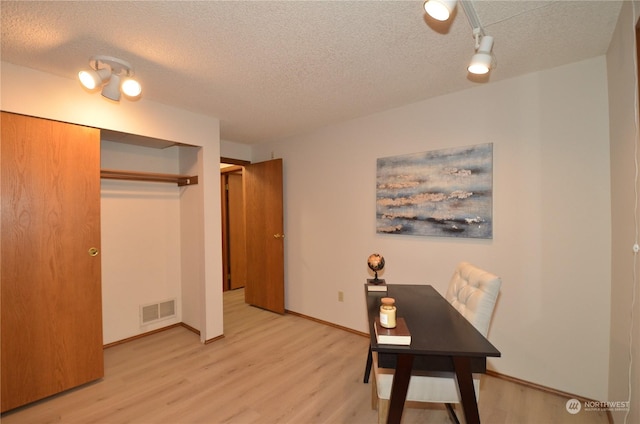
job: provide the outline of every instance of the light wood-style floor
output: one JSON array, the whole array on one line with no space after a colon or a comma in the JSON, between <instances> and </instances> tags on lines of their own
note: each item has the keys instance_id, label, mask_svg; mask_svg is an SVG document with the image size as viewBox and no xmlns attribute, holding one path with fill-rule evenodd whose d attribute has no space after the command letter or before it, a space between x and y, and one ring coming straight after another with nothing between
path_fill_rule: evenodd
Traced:
<instances>
[{"instance_id":1,"label":"light wood-style floor","mask_svg":"<svg viewBox=\"0 0 640 424\"><path fill-rule=\"evenodd\" d=\"M208 345L200 345L198 336L182 327L172 329L110 348L105 350L105 376L102 380L4 414L1 419L3 424L77 423L144 424L291 423L377 423L377 412L371 409L371 386L362 382L368 342L367 338L290 314L279 315L245 305L242 289L225 293L225 338ZM567 399L485 375L482 381L479 407L482 423L554 423L608 423L606 414L601 412L582 412L572 416L564 409ZM428 408L404 410L403 423L450 423L445 409L439 405Z\"/></svg>"}]
</instances>

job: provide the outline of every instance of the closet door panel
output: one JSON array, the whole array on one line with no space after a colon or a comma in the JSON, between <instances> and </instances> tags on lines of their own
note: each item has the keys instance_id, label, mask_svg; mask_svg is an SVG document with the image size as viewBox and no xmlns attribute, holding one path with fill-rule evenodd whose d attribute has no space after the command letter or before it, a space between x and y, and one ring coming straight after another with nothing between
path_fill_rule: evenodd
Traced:
<instances>
[{"instance_id":1,"label":"closet door panel","mask_svg":"<svg viewBox=\"0 0 640 424\"><path fill-rule=\"evenodd\" d=\"M100 378L103 374L100 244L100 134L96 129L2 112L0 169L1 175L1 284L0 288L1 326L1 394L2 412ZM89 251L92 247L98 252L94 257Z\"/></svg>"}]
</instances>

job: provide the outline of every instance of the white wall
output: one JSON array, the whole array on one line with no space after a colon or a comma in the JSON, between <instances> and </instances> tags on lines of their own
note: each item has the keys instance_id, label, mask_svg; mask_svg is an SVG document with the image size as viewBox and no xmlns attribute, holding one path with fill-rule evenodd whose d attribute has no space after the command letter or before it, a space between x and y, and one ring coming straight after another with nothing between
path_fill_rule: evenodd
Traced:
<instances>
[{"instance_id":1,"label":"white wall","mask_svg":"<svg viewBox=\"0 0 640 424\"><path fill-rule=\"evenodd\" d=\"M106 101L98 94L87 94L76 80L63 78L1 61L1 109L7 111L178 142L198 147L195 158L186 153L178 159L180 170L195 170L199 177L199 184L180 192L180 248L181 264L180 271L181 297L195 300L196 304L182 305L184 310L195 311L196 315L189 324L200 330L202 342L223 334L221 279L221 250L219 160L219 119L193 113L142 99L135 102L124 100L118 103ZM158 260L153 251L145 254L141 261L150 263ZM119 330L106 328L104 332L113 336L122 330L119 323ZM106 323L117 322L117 318L104 319ZM102 269L109 275L114 270ZM113 310L110 304L104 311ZM176 214L172 210L171 219Z\"/></svg>"},{"instance_id":2,"label":"white wall","mask_svg":"<svg viewBox=\"0 0 640 424\"><path fill-rule=\"evenodd\" d=\"M179 188L174 184L149 182L101 180L101 244L104 344L110 343L182 321L180 222L180 193L192 187ZM120 169L149 172L179 174L179 151L184 148L197 149L188 147L172 147L164 149L156 149L130 145L103 140L101 144L101 168L106 169ZM171 300L176 299L177 317L141 326L139 318L140 306Z\"/></svg>"},{"instance_id":3,"label":"white wall","mask_svg":"<svg viewBox=\"0 0 640 424\"><path fill-rule=\"evenodd\" d=\"M285 189L285 225L286 309L365 332L367 327L362 283L369 277L365 258L374 251L384 255L387 265L383 275L389 283L430 283L443 294L456 263L465 259L502 276L503 284L489 338L502 351L502 358L490 361L490 367L501 373L593 399L606 399L610 310L610 200L608 115L605 59L599 58L472 89L335 125L304 136L254 148L255 161L270 159L271 152L284 159ZM376 158L481 143L494 143L494 236L489 240L383 235L375 234L375 194ZM338 302L337 291L344 291L344 302Z\"/></svg>"},{"instance_id":4,"label":"white wall","mask_svg":"<svg viewBox=\"0 0 640 424\"><path fill-rule=\"evenodd\" d=\"M635 6L630 2L624 2L615 32L607 56L610 113L612 196L612 304L608 401L626 401L630 398L629 385L633 394L631 411L627 423L640 423L640 366L640 308L640 290L638 279L640 275L640 263L638 255L632 255L632 245L638 241L636 232L640 226L640 217L633 215L638 197L633 185L637 179L635 158L639 162L638 152L640 148L636 124L638 117L636 106L638 91L636 79L637 70L634 58L636 54L635 39L635 27L640 15L640 2L636 1ZM616 423L623 423L626 411L614 411L612 415ZM629 343L633 331L633 366L630 373ZM635 285L635 304L633 330L631 320Z\"/></svg>"},{"instance_id":5,"label":"white wall","mask_svg":"<svg viewBox=\"0 0 640 424\"><path fill-rule=\"evenodd\" d=\"M242 160L251 161L252 157L252 149L250 145L240 144L226 140L220 140L220 156L222 157L235 159Z\"/></svg>"}]
</instances>

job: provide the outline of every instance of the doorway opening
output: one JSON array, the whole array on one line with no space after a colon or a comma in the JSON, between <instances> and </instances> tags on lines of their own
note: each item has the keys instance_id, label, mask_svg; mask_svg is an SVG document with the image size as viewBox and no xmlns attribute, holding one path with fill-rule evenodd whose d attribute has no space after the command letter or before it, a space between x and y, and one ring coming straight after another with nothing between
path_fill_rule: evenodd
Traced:
<instances>
[{"instance_id":1,"label":"doorway opening","mask_svg":"<svg viewBox=\"0 0 640 424\"><path fill-rule=\"evenodd\" d=\"M273 159L256 163L228 161L221 157L221 162L233 165L221 168L222 196L223 269L223 291L244 287L245 303L280 314L285 313L284 304L284 249L283 194L283 159Z\"/></svg>"},{"instance_id":2,"label":"doorway opening","mask_svg":"<svg viewBox=\"0 0 640 424\"><path fill-rule=\"evenodd\" d=\"M226 158L221 158L220 172L221 188L222 246L222 259L223 267L222 290L226 291L242 288L246 285L247 271L246 239L245 222L245 208L243 188L243 180L244 166L251 162Z\"/></svg>"}]
</instances>

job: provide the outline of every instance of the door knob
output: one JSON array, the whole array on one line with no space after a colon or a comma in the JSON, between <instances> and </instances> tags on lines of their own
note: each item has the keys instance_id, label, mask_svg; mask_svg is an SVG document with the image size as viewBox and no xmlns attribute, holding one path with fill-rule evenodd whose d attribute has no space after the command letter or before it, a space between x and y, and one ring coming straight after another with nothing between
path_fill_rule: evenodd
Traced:
<instances>
[{"instance_id":1,"label":"door knob","mask_svg":"<svg viewBox=\"0 0 640 424\"><path fill-rule=\"evenodd\" d=\"M89 255L93 257L97 256L99 252L97 248L93 247L88 250Z\"/></svg>"},{"instance_id":2,"label":"door knob","mask_svg":"<svg viewBox=\"0 0 640 424\"><path fill-rule=\"evenodd\" d=\"M274 234L274 238L284 238L285 236L284 234L276 233L278 234Z\"/></svg>"}]
</instances>

